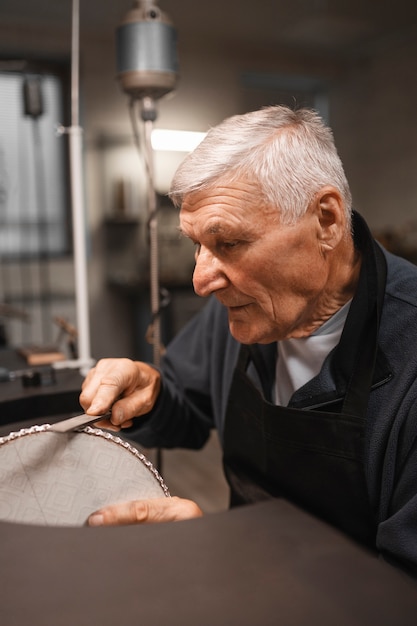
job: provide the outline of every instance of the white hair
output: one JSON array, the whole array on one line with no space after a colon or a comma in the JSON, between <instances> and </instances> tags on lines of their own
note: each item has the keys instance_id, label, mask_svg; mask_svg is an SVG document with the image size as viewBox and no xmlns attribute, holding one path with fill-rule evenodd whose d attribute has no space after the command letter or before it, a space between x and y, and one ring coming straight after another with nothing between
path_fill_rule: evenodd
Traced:
<instances>
[{"instance_id":1,"label":"white hair","mask_svg":"<svg viewBox=\"0 0 417 626\"><path fill-rule=\"evenodd\" d=\"M206 137L196 149L185 158L174 175L169 195L175 206L180 207L185 196L190 193L243 179L257 185L264 201L277 207L283 223L291 223L303 216L315 194L325 185L331 185L338 189L344 202L348 228L350 224L352 199L345 173L335 146L332 132L315 111L307 109L292 110L284 106L269 106L256 111L231 117L209 131Z\"/></svg>"}]
</instances>

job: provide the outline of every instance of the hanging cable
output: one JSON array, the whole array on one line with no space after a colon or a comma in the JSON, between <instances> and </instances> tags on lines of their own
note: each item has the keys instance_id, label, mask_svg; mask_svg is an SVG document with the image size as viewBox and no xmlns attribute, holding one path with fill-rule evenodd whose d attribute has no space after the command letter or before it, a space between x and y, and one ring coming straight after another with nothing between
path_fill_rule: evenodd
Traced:
<instances>
[{"instance_id":1,"label":"hanging cable","mask_svg":"<svg viewBox=\"0 0 417 626\"><path fill-rule=\"evenodd\" d=\"M146 172L148 191L147 235L149 248L150 274L150 289L151 319L145 334L146 341L153 347L153 363L159 367L161 357L165 349L162 342L161 333L161 312L170 304L170 296L168 290L159 286L159 256L158 233L158 215L157 196L154 181L153 154L151 142L153 123L156 118L156 111L155 104L151 98L144 98L141 102L141 111L138 111L139 102L132 97L129 102L129 110L134 140L139 155L143 160ZM144 133L142 140L138 121L139 115L143 123Z\"/></svg>"}]
</instances>

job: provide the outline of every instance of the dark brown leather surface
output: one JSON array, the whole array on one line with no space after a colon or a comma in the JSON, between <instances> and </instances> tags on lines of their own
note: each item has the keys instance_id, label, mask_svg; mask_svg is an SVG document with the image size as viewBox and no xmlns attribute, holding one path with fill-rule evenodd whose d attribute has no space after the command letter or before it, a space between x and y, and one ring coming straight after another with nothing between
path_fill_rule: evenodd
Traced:
<instances>
[{"instance_id":1,"label":"dark brown leather surface","mask_svg":"<svg viewBox=\"0 0 417 626\"><path fill-rule=\"evenodd\" d=\"M243 626L248 625L319 626L416 626L417 590L415 583L373 556L366 553L338 533L283 501L274 500L208 516L200 519L167 524L108 528L54 528L0 524L1 550L1 574L0 609L2 626L30 624L34 626L125 625L129 624L199 626Z\"/></svg>"}]
</instances>

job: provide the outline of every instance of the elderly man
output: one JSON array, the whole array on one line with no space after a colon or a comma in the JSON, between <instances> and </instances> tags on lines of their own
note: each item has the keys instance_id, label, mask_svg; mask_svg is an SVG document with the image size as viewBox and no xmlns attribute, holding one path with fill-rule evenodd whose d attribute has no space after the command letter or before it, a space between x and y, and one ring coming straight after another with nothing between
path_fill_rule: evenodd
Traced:
<instances>
[{"instance_id":1,"label":"elderly man","mask_svg":"<svg viewBox=\"0 0 417 626\"><path fill-rule=\"evenodd\" d=\"M112 407L112 426L130 427L129 436L148 446L203 447L211 428L217 427L224 452L224 468L231 492L231 505L249 503L272 497L284 497L341 529L352 538L417 572L417 267L386 252L374 241L362 217L352 210L349 187L330 131L315 112L277 106L231 118L211 130L200 146L183 161L173 180L170 196L180 211L180 230L195 243L194 289L199 296L214 296L169 346L160 371L145 363L121 359L104 359L87 375L80 399L88 413L99 414ZM182 519L202 514L196 503L177 498L127 503L100 510L90 518L90 525Z\"/></svg>"}]
</instances>

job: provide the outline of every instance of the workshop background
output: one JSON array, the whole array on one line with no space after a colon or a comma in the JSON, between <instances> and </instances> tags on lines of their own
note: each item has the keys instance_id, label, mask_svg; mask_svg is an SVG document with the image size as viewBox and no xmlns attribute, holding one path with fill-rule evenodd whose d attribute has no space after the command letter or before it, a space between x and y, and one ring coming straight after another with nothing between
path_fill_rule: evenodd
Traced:
<instances>
[{"instance_id":1,"label":"workshop background","mask_svg":"<svg viewBox=\"0 0 417 626\"><path fill-rule=\"evenodd\" d=\"M204 132L228 116L277 102L316 107L330 123L352 188L354 204L387 246L414 261L417 257L417 123L417 6L414 1L340 0L234 0L197 3L192 0L162 0L156 4L170 18L178 36L179 81L176 90L158 101L155 128ZM0 302L7 304L1 321L3 340L14 345L38 341L65 341L66 333L56 319L75 324L73 258L71 240L71 207L68 197L67 139L56 127L68 125L70 102L71 1L1 0L0 15L0 89L7 89L12 76L22 80L33 72L42 76L46 105L43 117L26 119L20 101L5 111L7 90L0 92L0 195L1 248L0 253ZM115 30L133 5L130 1L80 0L80 105L83 133L88 262L88 284L92 357L114 356L149 358L145 332L149 320L148 299L148 258L146 228L146 172L133 138L127 98L116 76ZM173 173L185 152L155 150L155 179L159 202L160 278L171 299L162 317L163 339L167 341L203 304L192 292L193 249L177 235L177 217L165 195ZM42 250L31 240L33 230L49 221L49 244ZM30 163L25 165L19 151L11 157L3 142L11 139L14 146L20 144ZM49 206L42 217L31 206L34 200ZM10 120L18 114L25 119L14 132ZM56 87L58 104L51 102ZM20 129L27 125L25 138Z\"/></svg>"},{"instance_id":2,"label":"workshop background","mask_svg":"<svg viewBox=\"0 0 417 626\"><path fill-rule=\"evenodd\" d=\"M212 0L204 4L189 0L163 0L153 3L169 17L178 37L179 80L175 90L158 100L154 130L174 130L203 133L229 116L275 103L315 107L331 125L352 189L355 208L363 214L377 237L390 249L417 263L417 121L417 4L412 0L266 0ZM0 345L9 351L27 346L56 349L58 355L75 357L77 349L77 320L68 129L71 123L72 4L70 0L2 0L0 6ZM142 145L137 149L128 97L121 88L116 61L116 30L133 6L132 0L79 0L79 122L82 129L82 161L89 330L92 359L123 356L151 360L153 356L146 335L150 319L147 177ZM162 341L166 343L204 303L192 290L193 247L177 233L177 215L166 196L172 175L187 152L154 148L155 183L158 205L160 282L167 304L161 314ZM206 513L227 508L228 492L221 469L221 451L214 433L203 453L177 450L164 452L163 471L173 493L196 500Z\"/></svg>"}]
</instances>

